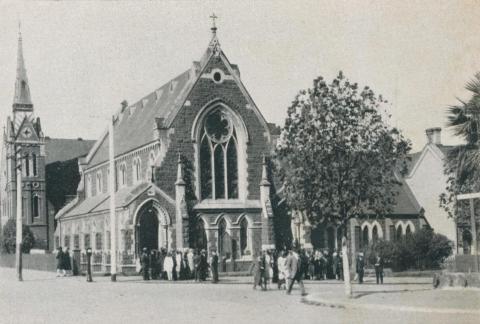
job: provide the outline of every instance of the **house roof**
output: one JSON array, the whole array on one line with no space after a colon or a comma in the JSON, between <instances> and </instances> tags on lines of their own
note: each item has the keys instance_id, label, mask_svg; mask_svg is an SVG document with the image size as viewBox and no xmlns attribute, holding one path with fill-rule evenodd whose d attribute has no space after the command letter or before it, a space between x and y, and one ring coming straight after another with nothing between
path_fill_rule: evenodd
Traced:
<instances>
[{"instance_id":1,"label":"house roof","mask_svg":"<svg viewBox=\"0 0 480 324\"><path fill-rule=\"evenodd\" d=\"M446 156L448 156L448 153L451 152L449 151L455 147L456 146L442 145L440 144L436 146L442 151L442 153Z\"/></svg>"},{"instance_id":2,"label":"house roof","mask_svg":"<svg viewBox=\"0 0 480 324\"><path fill-rule=\"evenodd\" d=\"M422 208L416 199L413 193L407 183L403 180L401 180L402 185L399 187L398 194L395 199L396 203L393 208L392 214L399 215L413 215L421 213Z\"/></svg>"},{"instance_id":3,"label":"house roof","mask_svg":"<svg viewBox=\"0 0 480 324\"><path fill-rule=\"evenodd\" d=\"M190 79L190 70L187 70L137 102L121 110L116 119L114 125L114 141L115 145L114 150L116 156L126 153L137 148L145 145L153 141L154 128L163 126L161 121L168 119L176 105L182 105L183 101L182 99L186 94ZM99 146L88 165L95 165L108 160L109 132L99 140Z\"/></svg>"},{"instance_id":4,"label":"house roof","mask_svg":"<svg viewBox=\"0 0 480 324\"><path fill-rule=\"evenodd\" d=\"M57 220L60 217L65 218L83 215L91 213L106 211L109 209L110 199L109 193L102 193L85 199L80 202L76 201L66 206L66 208L61 210L56 216ZM142 182L137 185L121 188L115 193L115 200L116 208L127 206L141 194L150 188L154 188L157 193L158 193L173 204L172 198L165 194L163 191L153 184L149 182Z\"/></svg>"},{"instance_id":5,"label":"house roof","mask_svg":"<svg viewBox=\"0 0 480 324\"><path fill-rule=\"evenodd\" d=\"M154 129L168 129L181 109L191 90L210 61L212 57L217 55L223 59L227 64L230 67L238 73L238 67L230 63L221 49L215 33L200 61L194 61L192 67L133 104L127 107L123 107L114 119L114 141L115 145L114 152L116 157L146 145L154 141ZM87 162L89 167L97 165L108 160L108 141L109 135L107 131L98 141L87 157ZM254 110L263 119L252 100ZM250 98L247 92L246 97ZM240 81L241 88L243 86Z\"/></svg>"},{"instance_id":6,"label":"house roof","mask_svg":"<svg viewBox=\"0 0 480 324\"><path fill-rule=\"evenodd\" d=\"M86 155L93 146L95 142L94 140L84 140L80 138L76 139L71 139L53 138L45 137L46 164L62 161L66 161Z\"/></svg>"}]
</instances>

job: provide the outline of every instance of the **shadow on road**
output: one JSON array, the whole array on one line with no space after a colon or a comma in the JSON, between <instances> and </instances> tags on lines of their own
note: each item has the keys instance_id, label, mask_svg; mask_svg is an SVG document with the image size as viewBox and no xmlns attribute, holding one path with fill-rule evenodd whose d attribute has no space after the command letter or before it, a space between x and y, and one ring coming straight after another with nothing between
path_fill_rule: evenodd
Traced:
<instances>
[{"instance_id":1,"label":"shadow on road","mask_svg":"<svg viewBox=\"0 0 480 324\"><path fill-rule=\"evenodd\" d=\"M408 289L396 290L388 290L368 291L363 291L365 292L360 291L356 291L354 294L353 299L358 299L367 296L377 294L382 294L399 293L414 292L425 291L429 291L433 289L427 288L423 289L418 289L412 290Z\"/></svg>"}]
</instances>

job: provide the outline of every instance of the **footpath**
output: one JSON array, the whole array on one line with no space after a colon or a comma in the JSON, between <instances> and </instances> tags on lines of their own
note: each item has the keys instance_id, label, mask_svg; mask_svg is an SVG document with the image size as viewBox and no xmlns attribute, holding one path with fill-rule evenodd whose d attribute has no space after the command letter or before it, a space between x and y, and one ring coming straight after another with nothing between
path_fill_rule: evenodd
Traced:
<instances>
[{"instance_id":1,"label":"footpath","mask_svg":"<svg viewBox=\"0 0 480 324\"><path fill-rule=\"evenodd\" d=\"M433 289L431 278L401 277L386 277L383 285L377 285L374 278L367 278L363 284L353 283L353 298L346 298L343 282L336 281L314 282L307 282L308 295L304 297L302 301L307 304L327 307L351 309L370 309L374 311L387 311L391 310L413 312L456 314L470 314L480 316L480 288L457 288Z\"/></svg>"}]
</instances>

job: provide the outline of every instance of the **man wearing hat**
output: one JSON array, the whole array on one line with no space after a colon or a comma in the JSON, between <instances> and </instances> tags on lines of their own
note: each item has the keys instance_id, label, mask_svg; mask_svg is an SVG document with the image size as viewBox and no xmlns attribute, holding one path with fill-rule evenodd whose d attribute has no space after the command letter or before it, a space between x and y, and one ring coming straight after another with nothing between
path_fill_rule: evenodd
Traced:
<instances>
[{"instance_id":1,"label":"man wearing hat","mask_svg":"<svg viewBox=\"0 0 480 324\"><path fill-rule=\"evenodd\" d=\"M148 249L145 247L144 247L142 252L141 259L141 264L142 266L141 271L143 275L143 280L149 280L149 265L150 257L149 259Z\"/></svg>"},{"instance_id":2,"label":"man wearing hat","mask_svg":"<svg viewBox=\"0 0 480 324\"><path fill-rule=\"evenodd\" d=\"M365 264L363 252L359 252L357 257L356 264L356 271L358 275L359 284L362 284L363 282L364 272L364 268Z\"/></svg>"},{"instance_id":3,"label":"man wearing hat","mask_svg":"<svg viewBox=\"0 0 480 324\"><path fill-rule=\"evenodd\" d=\"M215 249L212 249L211 254L210 267L212 275L212 283L218 283L219 279L218 278L218 256Z\"/></svg>"}]
</instances>

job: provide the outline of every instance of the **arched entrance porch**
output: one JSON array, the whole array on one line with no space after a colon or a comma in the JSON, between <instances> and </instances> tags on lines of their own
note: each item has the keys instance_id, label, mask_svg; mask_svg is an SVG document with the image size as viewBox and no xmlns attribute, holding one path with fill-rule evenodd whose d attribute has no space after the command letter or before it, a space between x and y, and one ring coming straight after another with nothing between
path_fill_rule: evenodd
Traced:
<instances>
[{"instance_id":1,"label":"arched entrance porch","mask_svg":"<svg viewBox=\"0 0 480 324\"><path fill-rule=\"evenodd\" d=\"M138 208L135 219L135 251L138 256L144 247L150 250L158 250L162 248L169 249L171 245L171 227L170 218L166 210L155 200L147 200Z\"/></svg>"}]
</instances>

